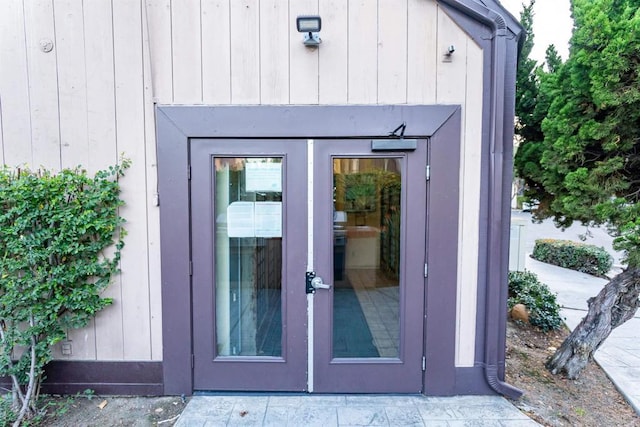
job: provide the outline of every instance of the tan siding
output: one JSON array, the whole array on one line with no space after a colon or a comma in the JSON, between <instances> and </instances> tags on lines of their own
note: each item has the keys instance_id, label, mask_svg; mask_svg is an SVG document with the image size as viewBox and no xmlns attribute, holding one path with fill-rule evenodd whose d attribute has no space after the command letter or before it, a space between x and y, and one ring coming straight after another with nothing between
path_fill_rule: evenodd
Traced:
<instances>
[{"instance_id":1,"label":"tan siding","mask_svg":"<svg viewBox=\"0 0 640 427\"><path fill-rule=\"evenodd\" d=\"M251 0L232 0L230 9L231 21L231 100L232 104L260 104L260 60L259 49L260 45L259 34L259 10L256 2Z\"/></svg>"},{"instance_id":2,"label":"tan siding","mask_svg":"<svg viewBox=\"0 0 640 427\"><path fill-rule=\"evenodd\" d=\"M377 104L377 36L378 14L376 3L368 0L349 1L348 18L348 46L349 50L348 63L348 102L356 104Z\"/></svg>"},{"instance_id":3,"label":"tan siding","mask_svg":"<svg viewBox=\"0 0 640 427\"><path fill-rule=\"evenodd\" d=\"M230 9L229 0L202 0L202 57L203 77L203 100L205 104L229 104L231 100L231 56ZM152 66L155 61L152 55Z\"/></svg>"},{"instance_id":4,"label":"tan siding","mask_svg":"<svg viewBox=\"0 0 640 427\"><path fill-rule=\"evenodd\" d=\"M94 325L72 334L75 358L110 360L160 360L162 354L158 208L154 203L157 186L154 103L200 104L316 104L452 103L463 105L463 158L460 227L458 333L457 364L467 366L473 362L477 283L478 217L479 191L482 83L482 52L433 0L301 0L256 2L249 0L116 0L109 2L70 0L27 0L16 0L0 3L0 52L4 63L0 71L0 153L10 166L24 162L56 168L81 163L92 172L114 163L121 151L134 162L123 182L128 235L122 261L122 273L106 292L115 302L97 317ZM318 13L323 17L322 44L317 50L305 47L295 27L295 16ZM43 53L38 45L41 39L52 39L55 45L52 53ZM457 47L451 62L444 62L447 45Z\"/></svg>"},{"instance_id":5,"label":"tan siding","mask_svg":"<svg viewBox=\"0 0 640 427\"><path fill-rule=\"evenodd\" d=\"M60 124L59 120L56 55L57 55L56 39L54 31L53 0L24 1L26 38L27 44L27 62L29 81L29 97L31 117L31 135L33 167L37 168L41 166L52 169L60 169ZM46 53L39 48L41 40L48 40L54 43L53 51Z\"/></svg>"},{"instance_id":6,"label":"tan siding","mask_svg":"<svg viewBox=\"0 0 640 427\"><path fill-rule=\"evenodd\" d=\"M437 59L436 50L438 6L433 1L420 1L410 0L408 7L408 24L407 75L407 103L412 104L433 104L436 100L436 63Z\"/></svg>"},{"instance_id":7,"label":"tan siding","mask_svg":"<svg viewBox=\"0 0 640 427\"><path fill-rule=\"evenodd\" d=\"M82 0L58 0L55 4L55 17L57 64L58 79L61 156L62 167L69 168L89 164L89 146L87 136L87 94L85 48L84 19L82 11Z\"/></svg>"},{"instance_id":8,"label":"tan siding","mask_svg":"<svg viewBox=\"0 0 640 427\"><path fill-rule=\"evenodd\" d=\"M280 0L260 0L260 103L265 104L289 104L289 26L289 12L287 2Z\"/></svg>"},{"instance_id":9,"label":"tan siding","mask_svg":"<svg viewBox=\"0 0 640 427\"><path fill-rule=\"evenodd\" d=\"M115 88L113 62L113 47L112 14L110 2L87 2L83 3L85 37L84 41L86 84L86 91L87 141L89 149L88 170L92 172L104 169L116 162L118 158L115 130L115 107L114 94Z\"/></svg>"},{"instance_id":10,"label":"tan siding","mask_svg":"<svg viewBox=\"0 0 640 427\"><path fill-rule=\"evenodd\" d=\"M149 40L149 49L153 62L151 68L152 78L152 87L155 100L160 103L169 104L173 102L173 77L172 54L173 50L172 46L171 17L171 0L145 0L145 6L146 17L149 23L148 29L149 35L154 35Z\"/></svg>"},{"instance_id":11,"label":"tan siding","mask_svg":"<svg viewBox=\"0 0 640 427\"><path fill-rule=\"evenodd\" d=\"M478 64L479 47L472 43L468 43L468 37L442 9L438 15L437 74L437 87L436 102L462 104L462 136L460 182L460 203L458 253L458 298L456 362L459 366L473 366L475 343L476 298L477 290L479 224L479 184L480 151L481 123L477 120L477 112L481 113L480 109L467 107L482 105L482 88L478 94L477 88L467 88L468 83L480 83L480 76L473 77L482 69L481 56ZM447 59L445 54L449 45L455 46L455 52ZM474 99L469 99L469 95L474 95ZM478 214L470 215L471 211Z\"/></svg>"},{"instance_id":12,"label":"tan siding","mask_svg":"<svg viewBox=\"0 0 640 427\"><path fill-rule=\"evenodd\" d=\"M84 17L82 13L82 1L78 0L55 1L54 15L55 25L55 49L57 58L59 119L62 168L73 168L80 165L89 165L89 151L87 121L87 84L85 70L86 66L84 44L85 39L84 28ZM68 337L73 343L73 349L74 357L80 359L96 359L96 338L93 320L87 327L81 330L70 330Z\"/></svg>"},{"instance_id":13,"label":"tan siding","mask_svg":"<svg viewBox=\"0 0 640 427\"><path fill-rule=\"evenodd\" d=\"M323 46L315 49L305 47L302 42L303 35L297 32L295 18L300 15L313 15L317 14L318 0L291 0L289 13L290 17L290 24L288 25L290 37L290 53L291 57L290 62L290 104L317 104L319 99L318 75L319 57L319 51Z\"/></svg>"},{"instance_id":14,"label":"tan siding","mask_svg":"<svg viewBox=\"0 0 640 427\"><path fill-rule=\"evenodd\" d=\"M171 12L173 77L173 101L178 104L193 103L202 103L202 98L201 33L200 35L201 21L200 0L181 0L172 2Z\"/></svg>"},{"instance_id":15,"label":"tan siding","mask_svg":"<svg viewBox=\"0 0 640 427\"><path fill-rule=\"evenodd\" d=\"M5 0L0 7L0 60L2 64L0 68L0 108L2 128L2 141L3 163L11 166L16 166L23 163L33 164L31 137L27 60L24 20L22 1L18 0Z\"/></svg>"},{"instance_id":16,"label":"tan siding","mask_svg":"<svg viewBox=\"0 0 640 427\"><path fill-rule=\"evenodd\" d=\"M407 97L407 0L379 0L378 45L377 72L378 86L378 93L377 100L378 104L387 104L406 103Z\"/></svg>"},{"instance_id":17,"label":"tan siding","mask_svg":"<svg viewBox=\"0 0 640 427\"><path fill-rule=\"evenodd\" d=\"M347 66L348 60L348 23L347 2L343 0L320 0L319 13L323 20L321 33L322 45L319 50L319 104L347 104L347 86L348 70ZM302 37L297 33L297 41L301 44Z\"/></svg>"},{"instance_id":18,"label":"tan siding","mask_svg":"<svg viewBox=\"0 0 640 427\"><path fill-rule=\"evenodd\" d=\"M479 231L480 225L479 214L467 216L466 212L479 212L480 204L481 161L480 144L482 136L482 108L467 108L464 122L465 134L465 149L463 153L465 167L462 182L464 193L461 199L461 212L460 217L464 218L460 232L463 238L459 240L460 247L464 249L460 262L460 279L458 285L458 341L456 362L458 366L474 366L475 339L476 334L477 292L477 271L479 251ZM467 70L465 84L465 93L466 105L472 106L481 105L483 96L482 74L476 71L483 68L483 50L472 40L467 38Z\"/></svg>"},{"instance_id":19,"label":"tan siding","mask_svg":"<svg viewBox=\"0 0 640 427\"><path fill-rule=\"evenodd\" d=\"M151 342L151 360L162 360L162 310L160 248L160 239L159 200L157 178L157 161L155 125L155 107L153 97L150 49L143 49L143 68L144 90L145 155L147 187L146 195L147 217L147 226L148 286L150 338ZM142 30L143 46L147 47L150 45L149 36L148 20L143 15Z\"/></svg>"},{"instance_id":20,"label":"tan siding","mask_svg":"<svg viewBox=\"0 0 640 427\"><path fill-rule=\"evenodd\" d=\"M117 162L118 152L116 143L115 81L113 62L113 47L112 11L110 2L91 2L84 4L86 72L87 96L87 124L89 151L89 170L93 172L104 169ZM102 360L118 360L123 358L122 315L122 288L121 277L117 276L105 291L103 296L113 298L114 304L98 314L95 323L95 358ZM74 358L79 358L77 339L74 339Z\"/></svg>"},{"instance_id":21,"label":"tan siding","mask_svg":"<svg viewBox=\"0 0 640 427\"><path fill-rule=\"evenodd\" d=\"M150 345L148 263L146 226L147 227L146 197L145 144L142 47L141 8L139 3L126 0L114 0L113 4L114 46L116 118L116 126L118 150L125 153L132 161L132 166L124 179L132 184L125 185L122 194L125 204L120 213L127 219L127 241L132 244L125 245L121 262L124 359L146 360L150 358Z\"/></svg>"}]
</instances>

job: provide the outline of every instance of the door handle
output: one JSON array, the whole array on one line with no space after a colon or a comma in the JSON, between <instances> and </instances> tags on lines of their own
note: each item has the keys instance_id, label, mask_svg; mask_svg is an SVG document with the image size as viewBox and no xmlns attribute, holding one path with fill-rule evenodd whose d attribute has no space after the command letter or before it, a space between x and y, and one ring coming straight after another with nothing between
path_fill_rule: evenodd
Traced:
<instances>
[{"instance_id":1,"label":"door handle","mask_svg":"<svg viewBox=\"0 0 640 427\"><path fill-rule=\"evenodd\" d=\"M311 286L315 289L331 289L332 285L330 284L326 284L324 283L322 278L318 276L314 277L311 281Z\"/></svg>"}]
</instances>

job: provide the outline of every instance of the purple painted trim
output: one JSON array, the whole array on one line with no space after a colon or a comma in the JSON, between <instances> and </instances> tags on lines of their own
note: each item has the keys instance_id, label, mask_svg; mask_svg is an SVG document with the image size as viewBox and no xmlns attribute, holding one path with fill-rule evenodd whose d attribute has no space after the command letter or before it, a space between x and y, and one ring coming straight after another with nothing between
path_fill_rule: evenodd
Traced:
<instances>
[{"instance_id":1,"label":"purple painted trim","mask_svg":"<svg viewBox=\"0 0 640 427\"><path fill-rule=\"evenodd\" d=\"M407 125L404 136L407 138L432 136L457 108L453 105L412 106L406 105L389 105L385 106L369 105L342 105L338 106L290 106L161 106L157 107L182 133L190 138L320 138L352 138L385 137L404 121Z\"/></svg>"},{"instance_id":2,"label":"purple painted trim","mask_svg":"<svg viewBox=\"0 0 640 427\"><path fill-rule=\"evenodd\" d=\"M481 252L486 253L486 259L480 263L478 291L484 293L484 298L478 298L478 307L484 307L484 322L477 322L484 327L483 358L486 381L496 392L517 399L523 392L504 382L504 368L506 325L506 303L510 209L509 204L512 170L511 148L513 137L514 102L508 97L513 98L512 88L515 84L515 64L514 49L508 50L509 45L516 45L522 29L515 25L516 37L512 40L507 39L508 32L507 23L502 14L469 0L439 0L452 9L470 17L490 28L492 32L490 51L485 48L484 65L485 87L490 89L484 93L490 95L488 109L485 98L483 124L489 133L488 141L483 130L483 151L488 153L488 163L483 163L483 170L487 170L488 176L483 174L482 199L487 201L486 220L482 213L480 236L486 236L486 246L480 241ZM475 30L478 39L478 29L475 24L470 30ZM504 8L494 5L502 13ZM477 338L483 328L479 327L477 333ZM483 287L481 281L483 276L486 281ZM482 274L482 269L486 269L486 274Z\"/></svg>"},{"instance_id":3,"label":"purple painted trim","mask_svg":"<svg viewBox=\"0 0 640 427\"><path fill-rule=\"evenodd\" d=\"M116 361L112 362L96 361L52 361L46 368L46 379L42 386L42 392L52 394L74 394L89 389L94 390L97 394L130 395L163 395L163 375L161 362L126 362ZM1 378L0 385L10 388L10 381L5 378Z\"/></svg>"},{"instance_id":4,"label":"purple painted trim","mask_svg":"<svg viewBox=\"0 0 640 427\"><path fill-rule=\"evenodd\" d=\"M306 167L306 140L235 140L193 139L190 144L192 176L191 182L192 192L191 200L193 237L192 242L193 270L193 316L194 390L251 390L306 391L307 345L307 305L304 289L304 280L306 261L307 235L292 235L288 230L307 230L307 215L300 215L300 206L306 207L307 199ZM282 293L283 323L282 357L265 358L257 357L245 357L242 361L235 357L221 357L215 353L215 290L212 285L216 278L214 258L215 213L214 176L212 156L252 157L257 156L282 157L283 177Z\"/></svg>"},{"instance_id":5,"label":"purple painted trim","mask_svg":"<svg viewBox=\"0 0 640 427\"><path fill-rule=\"evenodd\" d=\"M191 394L193 390L191 363L192 359L191 296L189 269L190 244L189 239L189 200L187 175L189 138L196 136L236 137L259 138L265 135L287 138L305 138L311 135L338 138L385 136L403 121L407 123L406 137L431 137L454 115L459 119L460 107L447 105L427 106L392 106L236 106L220 107L190 106L158 106L157 126L161 237L163 310L163 365L166 394ZM453 286L438 288L445 299L455 299L455 265L452 274ZM451 140L442 140L442 144L459 147L459 125ZM447 349L455 348L455 332L447 337ZM445 239L442 244L455 248L458 239ZM436 304L432 319L439 319L442 308ZM452 171L445 163L442 170ZM439 209L438 204L433 204L434 211ZM448 162L449 158L444 156L441 161ZM434 293L434 303L440 297ZM454 358L447 362L452 367ZM453 161L459 162L459 154ZM434 320L434 327L440 321ZM457 194L453 199L457 202Z\"/></svg>"},{"instance_id":6,"label":"purple painted trim","mask_svg":"<svg viewBox=\"0 0 640 427\"><path fill-rule=\"evenodd\" d=\"M446 395L457 394L455 375L455 355L457 283L459 186L461 110L457 111L430 140L429 160L431 177L428 188L427 211L427 260L429 268L425 297L426 311L425 350L427 370L424 376L425 395Z\"/></svg>"},{"instance_id":7,"label":"purple painted trim","mask_svg":"<svg viewBox=\"0 0 640 427\"><path fill-rule=\"evenodd\" d=\"M495 390L492 389L487 382L485 376L485 370L483 365L472 367L457 367L455 370L456 391L455 395L490 395L495 394Z\"/></svg>"},{"instance_id":8,"label":"purple painted trim","mask_svg":"<svg viewBox=\"0 0 640 427\"><path fill-rule=\"evenodd\" d=\"M189 205L187 170L188 164L187 137L162 110L158 109L157 113L158 165L158 189L160 197L161 259L162 282L163 344L164 394L192 394L191 347L191 291L189 271L190 246L189 241L190 230L188 209Z\"/></svg>"}]
</instances>

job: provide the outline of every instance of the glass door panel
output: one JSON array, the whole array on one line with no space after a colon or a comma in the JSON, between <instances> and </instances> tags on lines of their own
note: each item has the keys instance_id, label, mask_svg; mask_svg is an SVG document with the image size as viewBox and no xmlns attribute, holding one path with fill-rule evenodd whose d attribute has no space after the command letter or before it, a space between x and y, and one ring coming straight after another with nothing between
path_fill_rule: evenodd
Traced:
<instances>
[{"instance_id":1,"label":"glass door panel","mask_svg":"<svg viewBox=\"0 0 640 427\"><path fill-rule=\"evenodd\" d=\"M368 358L372 357L399 358L400 316L400 269L401 260L400 245L402 177L402 158L333 158L334 209L333 240L334 289L333 298L333 358Z\"/></svg>"},{"instance_id":2,"label":"glass door panel","mask_svg":"<svg viewBox=\"0 0 640 427\"><path fill-rule=\"evenodd\" d=\"M314 269L317 276L326 278L327 288L317 289L313 297L314 317L314 390L321 392L371 393L384 392L416 393L422 391L422 347L425 279L424 274L426 229L426 186L427 142L420 139L415 150L401 152L371 152L372 140L324 140L314 142L314 179L313 222Z\"/></svg>"},{"instance_id":3,"label":"glass door panel","mask_svg":"<svg viewBox=\"0 0 640 427\"><path fill-rule=\"evenodd\" d=\"M304 211L307 204L307 141L198 139L190 142L191 181L190 188L192 267L194 390L243 390L304 391L307 387L307 301L304 282L307 244L307 217Z\"/></svg>"},{"instance_id":4,"label":"glass door panel","mask_svg":"<svg viewBox=\"0 0 640 427\"><path fill-rule=\"evenodd\" d=\"M216 337L217 355L222 356L282 356L282 309L281 305L282 255L282 158L230 158L215 158L215 190L216 246L215 251L216 291Z\"/></svg>"}]
</instances>

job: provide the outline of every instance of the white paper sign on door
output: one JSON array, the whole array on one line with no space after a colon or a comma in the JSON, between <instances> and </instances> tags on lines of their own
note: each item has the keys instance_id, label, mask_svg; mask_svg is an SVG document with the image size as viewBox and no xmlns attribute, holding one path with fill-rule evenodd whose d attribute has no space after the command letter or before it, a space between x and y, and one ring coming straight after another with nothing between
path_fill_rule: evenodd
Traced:
<instances>
[{"instance_id":1,"label":"white paper sign on door","mask_svg":"<svg viewBox=\"0 0 640 427\"><path fill-rule=\"evenodd\" d=\"M282 163L245 163L245 180L246 191L251 192L256 192L260 191L265 192L282 192Z\"/></svg>"},{"instance_id":2,"label":"white paper sign on door","mask_svg":"<svg viewBox=\"0 0 640 427\"><path fill-rule=\"evenodd\" d=\"M255 237L282 237L282 211L281 202L255 202Z\"/></svg>"},{"instance_id":3,"label":"white paper sign on door","mask_svg":"<svg viewBox=\"0 0 640 427\"><path fill-rule=\"evenodd\" d=\"M244 202L238 201L230 204L227 208L227 232L229 237L260 237L269 238L282 236L282 202Z\"/></svg>"},{"instance_id":4,"label":"white paper sign on door","mask_svg":"<svg viewBox=\"0 0 640 427\"><path fill-rule=\"evenodd\" d=\"M229 237L254 237L255 230L254 207L254 202L232 202L227 208L227 231Z\"/></svg>"}]
</instances>

